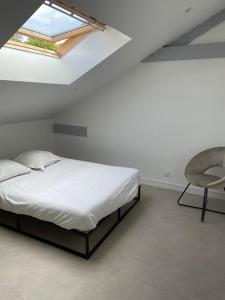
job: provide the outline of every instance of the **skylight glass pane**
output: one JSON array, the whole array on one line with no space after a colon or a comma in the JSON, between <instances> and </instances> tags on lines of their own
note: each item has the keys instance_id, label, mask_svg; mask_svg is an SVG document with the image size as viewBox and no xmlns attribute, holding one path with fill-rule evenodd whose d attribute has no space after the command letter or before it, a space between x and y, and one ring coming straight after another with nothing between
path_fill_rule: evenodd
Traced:
<instances>
[{"instance_id":1,"label":"skylight glass pane","mask_svg":"<svg viewBox=\"0 0 225 300\"><path fill-rule=\"evenodd\" d=\"M51 37L57 36L66 32L77 29L86 25L84 22L77 20L74 18L68 15L44 4L31 16L31 18L21 27L23 28L43 34L48 36Z\"/></svg>"}]
</instances>

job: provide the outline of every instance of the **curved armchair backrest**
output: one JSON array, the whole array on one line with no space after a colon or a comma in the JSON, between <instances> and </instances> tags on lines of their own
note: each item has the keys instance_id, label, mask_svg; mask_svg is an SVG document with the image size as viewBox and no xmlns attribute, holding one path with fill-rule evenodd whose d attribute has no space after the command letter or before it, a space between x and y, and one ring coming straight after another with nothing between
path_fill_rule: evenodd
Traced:
<instances>
[{"instance_id":1,"label":"curved armchair backrest","mask_svg":"<svg viewBox=\"0 0 225 300\"><path fill-rule=\"evenodd\" d=\"M187 178L192 174L198 174L203 173L210 168L219 166L224 167L225 165L225 147L216 147L201 152L192 158L188 163L185 169L185 177Z\"/></svg>"}]
</instances>

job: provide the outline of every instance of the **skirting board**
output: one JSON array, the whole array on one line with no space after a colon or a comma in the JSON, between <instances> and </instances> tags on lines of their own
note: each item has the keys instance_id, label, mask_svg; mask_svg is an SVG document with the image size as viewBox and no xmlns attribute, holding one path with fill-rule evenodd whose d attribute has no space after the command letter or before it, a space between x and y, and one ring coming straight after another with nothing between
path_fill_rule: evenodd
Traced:
<instances>
[{"instance_id":1,"label":"skirting board","mask_svg":"<svg viewBox=\"0 0 225 300\"><path fill-rule=\"evenodd\" d=\"M152 186L159 187L161 188L174 190L182 192L185 189L186 185L172 183L164 181L156 180L142 177L141 182L142 184ZM213 198L224 199L225 199L225 192L221 191L220 190L216 191L209 190L209 197ZM190 187L187 192L190 193L203 196L203 189L197 187L191 186Z\"/></svg>"}]
</instances>

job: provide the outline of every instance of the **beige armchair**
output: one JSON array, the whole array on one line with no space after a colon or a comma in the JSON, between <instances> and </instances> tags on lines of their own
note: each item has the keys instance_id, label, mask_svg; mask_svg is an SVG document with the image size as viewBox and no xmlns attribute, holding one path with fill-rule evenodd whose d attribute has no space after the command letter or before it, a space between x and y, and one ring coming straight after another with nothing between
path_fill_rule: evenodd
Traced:
<instances>
[{"instance_id":1,"label":"beige armchair","mask_svg":"<svg viewBox=\"0 0 225 300\"><path fill-rule=\"evenodd\" d=\"M208 209L207 208L208 189L211 188L215 189L220 188L225 188L225 177L221 178L213 175L207 174L205 172L213 167L225 167L225 147L216 147L201 152L192 158L187 165L185 169L185 176L188 182L188 184L178 200L178 205L183 206L190 207L200 209L202 210L201 220L203 223L205 215L205 211L209 211L218 213L225 214L224 212ZM204 192L203 203L202 207L199 207L180 203L181 199L191 184L198 187L204 188Z\"/></svg>"}]
</instances>

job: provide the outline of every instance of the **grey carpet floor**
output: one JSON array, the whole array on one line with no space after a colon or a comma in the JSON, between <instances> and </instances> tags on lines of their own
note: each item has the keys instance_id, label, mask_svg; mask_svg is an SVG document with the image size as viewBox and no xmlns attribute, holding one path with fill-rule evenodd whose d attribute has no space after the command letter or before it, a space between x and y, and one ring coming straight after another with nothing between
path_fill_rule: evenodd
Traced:
<instances>
[{"instance_id":1,"label":"grey carpet floor","mask_svg":"<svg viewBox=\"0 0 225 300\"><path fill-rule=\"evenodd\" d=\"M174 191L144 186L142 192L142 200L113 233L89 261L85 260L4 228L0 227L0 300L7 300L96 300L187 300L225 300L225 216L207 213L204 225L200 221L200 211L178 207L176 201L179 193ZM225 201L210 199L210 204L216 207L225 208ZM185 200L200 203L201 197L187 194Z\"/></svg>"}]
</instances>

